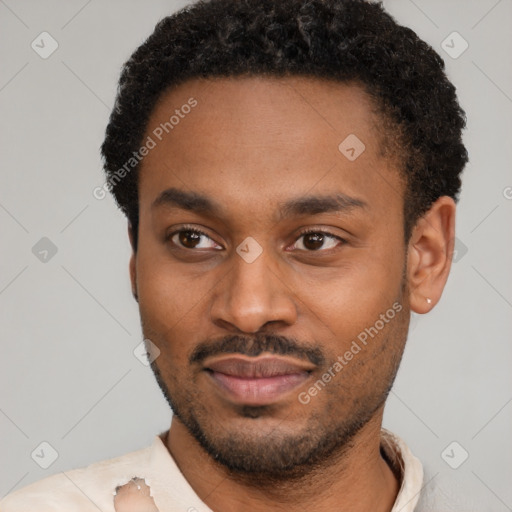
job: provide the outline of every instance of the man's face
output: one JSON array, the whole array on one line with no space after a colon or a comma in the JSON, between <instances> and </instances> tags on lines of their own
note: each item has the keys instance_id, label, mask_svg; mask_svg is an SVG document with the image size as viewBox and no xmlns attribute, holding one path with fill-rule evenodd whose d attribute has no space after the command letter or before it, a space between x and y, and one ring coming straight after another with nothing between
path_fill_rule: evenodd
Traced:
<instances>
[{"instance_id":1,"label":"man's face","mask_svg":"<svg viewBox=\"0 0 512 512\"><path fill-rule=\"evenodd\" d=\"M324 459L346 444L367 421L382 413L383 402L396 373L407 335L409 308L404 279L406 259L403 225L403 185L394 164L381 155L381 138L368 96L359 87L302 78L270 79L260 77L189 82L163 95L151 116L146 133L157 143L141 163L139 182L140 223L137 252L132 261L132 280L137 290L144 334L161 352L151 367L177 418L215 459L236 471L279 475ZM172 128L162 134L162 126L173 115Z\"/></svg>"}]
</instances>

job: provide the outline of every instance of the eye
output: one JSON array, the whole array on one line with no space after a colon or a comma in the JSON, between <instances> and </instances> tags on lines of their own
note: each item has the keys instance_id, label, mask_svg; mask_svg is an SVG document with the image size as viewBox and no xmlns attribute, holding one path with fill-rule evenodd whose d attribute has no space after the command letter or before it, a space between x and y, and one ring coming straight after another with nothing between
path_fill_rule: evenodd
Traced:
<instances>
[{"instance_id":1,"label":"eye","mask_svg":"<svg viewBox=\"0 0 512 512\"><path fill-rule=\"evenodd\" d=\"M313 229L315 230L307 230L302 232L293 247L293 248L310 252L315 251L319 251L320 249L327 250L332 249L340 245L342 245L347 242L340 237L323 230Z\"/></svg>"},{"instance_id":2,"label":"eye","mask_svg":"<svg viewBox=\"0 0 512 512\"><path fill-rule=\"evenodd\" d=\"M183 227L182 229L174 231L167 236L165 240L170 240L173 244L180 248L189 249L223 249L205 233L195 228L191 228Z\"/></svg>"}]
</instances>

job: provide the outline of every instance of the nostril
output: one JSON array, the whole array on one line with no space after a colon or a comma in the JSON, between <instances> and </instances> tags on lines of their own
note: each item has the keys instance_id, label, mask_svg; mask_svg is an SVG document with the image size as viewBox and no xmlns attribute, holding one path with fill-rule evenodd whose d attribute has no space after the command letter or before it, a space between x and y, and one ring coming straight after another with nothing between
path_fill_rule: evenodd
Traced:
<instances>
[{"instance_id":1,"label":"nostril","mask_svg":"<svg viewBox=\"0 0 512 512\"><path fill-rule=\"evenodd\" d=\"M116 487L114 494L114 508L116 512L159 512L150 493L150 489L145 482L145 480L134 476L130 481L123 485Z\"/></svg>"}]
</instances>

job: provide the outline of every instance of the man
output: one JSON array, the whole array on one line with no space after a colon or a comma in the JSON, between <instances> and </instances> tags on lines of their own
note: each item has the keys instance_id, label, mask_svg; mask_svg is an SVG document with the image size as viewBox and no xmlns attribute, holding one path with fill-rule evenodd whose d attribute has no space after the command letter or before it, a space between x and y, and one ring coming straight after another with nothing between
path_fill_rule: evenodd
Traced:
<instances>
[{"instance_id":1,"label":"man","mask_svg":"<svg viewBox=\"0 0 512 512\"><path fill-rule=\"evenodd\" d=\"M399 26L379 5L359 0L209 0L191 6L161 21L124 67L102 150L109 186L127 219L133 252L129 266L133 293L139 305L143 332L153 372L174 414L170 428L145 449L48 478L11 494L0 503L1 512L46 511L304 511L399 512L432 510L423 488L423 468L400 438L382 429L383 410L405 347L411 311L426 314L438 303L449 273L453 248L456 202L467 154L460 138L465 119L440 57L409 29Z\"/></svg>"}]
</instances>

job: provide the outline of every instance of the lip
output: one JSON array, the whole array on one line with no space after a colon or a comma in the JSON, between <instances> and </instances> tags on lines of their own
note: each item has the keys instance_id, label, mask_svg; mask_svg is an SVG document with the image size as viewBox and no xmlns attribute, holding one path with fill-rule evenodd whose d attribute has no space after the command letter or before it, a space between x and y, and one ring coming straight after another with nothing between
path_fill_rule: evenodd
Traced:
<instances>
[{"instance_id":1,"label":"lip","mask_svg":"<svg viewBox=\"0 0 512 512\"><path fill-rule=\"evenodd\" d=\"M306 362L286 357L264 356L256 358L252 357L231 356L207 360L204 365L204 369L222 393L231 401L239 404L250 405L267 405L279 401L294 389L298 387L308 379L312 371L316 366Z\"/></svg>"}]
</instances>

